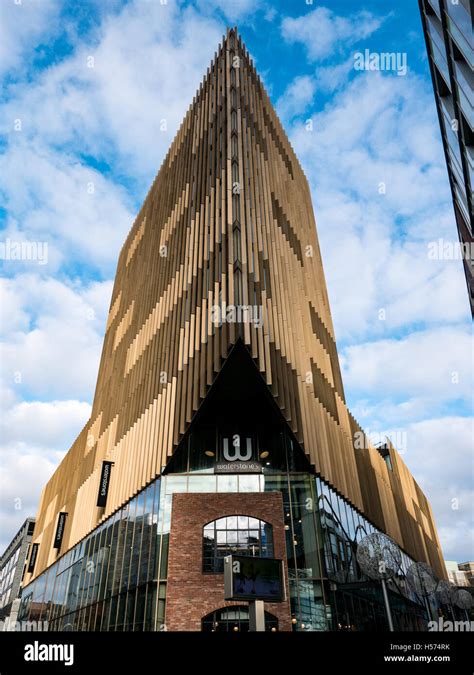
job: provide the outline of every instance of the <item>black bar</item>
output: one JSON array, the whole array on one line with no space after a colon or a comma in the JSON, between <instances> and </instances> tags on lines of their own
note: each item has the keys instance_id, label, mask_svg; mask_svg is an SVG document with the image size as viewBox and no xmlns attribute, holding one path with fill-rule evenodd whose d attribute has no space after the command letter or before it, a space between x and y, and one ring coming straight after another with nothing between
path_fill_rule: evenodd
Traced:
<instances>
[{"instance_id":1,"label":"black bar","mask_svg":"<svg viewBox=\"0 0 474 675\"><path fill-rule=\"evenodd\" d=\"M296 659L305 654L326 654L330 668L334 673L343 671L350 673L365 669L385 673L415 673L472 675L472 632L450 633L403 633L311 632L305 633L267 632L263 633L135 632L28 632L20 627L20 632L0 632L0 666L2 674L11 675L42 673L49 675L56 673L70 675L74 673L110 673L123 668L125 651L130 654L173 653L180 665L195 669L196 654L211 653L217 657L228 658L229 653L242 653L251 649L253 665L269 673L281 671L282 653L294 654ZM64 660L28 660L28 653L33 650L39 652L49 644L67 646L71 663L67 665Z\"/></svg>"}]
</instances>

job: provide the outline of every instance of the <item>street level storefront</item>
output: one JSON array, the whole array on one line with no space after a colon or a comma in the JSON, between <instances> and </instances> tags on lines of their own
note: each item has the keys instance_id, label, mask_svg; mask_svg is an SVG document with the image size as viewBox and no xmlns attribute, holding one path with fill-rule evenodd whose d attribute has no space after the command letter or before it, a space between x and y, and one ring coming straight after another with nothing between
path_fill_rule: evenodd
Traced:
<instances>
[{"instance_id":1,"label":"street level storefront","mask_svg":"<svg viewBox=\"0 0 474 675\"><path fill-rule=\"evenodd\" d=\"M154 481L29 585L24 591L19 620L47 621L51 630L107 631L194 630L214 631L248 630L248 605L224 601L222 559L232 553L283 558L285 562L286 602L266 606L266 629L285 631L387 631L381 590L377 583L363 577L355 559L357 541L378 530L305 465L305 459L284 431L276 431L271 438L240 430L251 455L257 457L262 465L260 473L215 473L215 465L228 437L225 427L211 446L210 427L202 426L188 437L173 466L182 472L169 473ZM426 605L406 586L405 574L412 561L403 551L399 576L389 583L389 593L396 630L427 630Z\"/></svg>"}]
</instances>

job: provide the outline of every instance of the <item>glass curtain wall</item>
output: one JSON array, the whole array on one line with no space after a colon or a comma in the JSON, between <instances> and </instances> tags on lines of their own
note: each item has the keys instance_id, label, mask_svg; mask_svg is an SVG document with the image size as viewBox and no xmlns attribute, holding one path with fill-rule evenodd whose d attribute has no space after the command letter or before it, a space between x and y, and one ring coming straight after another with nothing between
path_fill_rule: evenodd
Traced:
<instances>
[{"instance_id":1,"label":"glass curtain wall","mask_svg":"<svg viewBox=\"0 0 474 675\"><path fill-rule=\"evenodd\" d=\"M253 435L252 447L262 465L262 474L213 474L213 468L219 436L214 428L188 439L184 452L174 458L173 473L166 474L146 488L55 563L24 590L18 620L47 621L51 630L114 631L166 630L165 612L169 539L172 499L174 493L253 492L280 491L283 501L289 588L293 631L354 630L387 630L381 591L378 584L362 576L356 560L356 546L363 537L376 531L375 527L331 489L323 480L309 472L292 440L283 433L275 433L270 442L257 433ZM413 561L403 552L400 576L388 585L396 624L401 631L422 628L426 619L424 604L407 587L404 580L407 568Z\"/></svg>"},{"instance_id":2,"label":"glass curtain wall","mask_svg":"<svg viewBox=\"0 0 474 675\"><path fill-rule=\"evenodd\" d=\"M29 621L47 621L49 630L111 631L116 630L152 630L155 626L153 613L156 603L156 572L161 544L157 528L160 498L160 481L157 480L144 490L55 563L24 590L18 620Z\"/></svg>"}]
</instances>

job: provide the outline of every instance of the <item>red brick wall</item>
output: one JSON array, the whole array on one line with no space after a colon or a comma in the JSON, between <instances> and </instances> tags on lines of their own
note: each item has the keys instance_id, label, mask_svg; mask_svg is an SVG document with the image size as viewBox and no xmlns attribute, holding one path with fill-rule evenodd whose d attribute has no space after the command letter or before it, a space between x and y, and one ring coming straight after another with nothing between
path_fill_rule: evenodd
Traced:
<instances>
[{"instance_id":1,"label":"red brick wall","mask_svg":"<svg viewBox=\"0 0 474 675\"><path fill-rule=\"evenodd\" d=\"M166 628L171 631L201 631L201 618L215 610L227 606L248 604L244 602L232 602L224 601L224 574L202 574L202 550L203 526L209 522L221 517L233 515L248 515L265 521L273 525L274 556L286 560L285 535L281 492L268 493L256 493L186 494L178 493L173 495L169 550L168 577L166 611ZM279 631L291 631L290 606L288 600L281 603L265 603L265 609L279 618ZM287 570L285 561L285 577L287 580Z\"/></svg>"}]
</instances>

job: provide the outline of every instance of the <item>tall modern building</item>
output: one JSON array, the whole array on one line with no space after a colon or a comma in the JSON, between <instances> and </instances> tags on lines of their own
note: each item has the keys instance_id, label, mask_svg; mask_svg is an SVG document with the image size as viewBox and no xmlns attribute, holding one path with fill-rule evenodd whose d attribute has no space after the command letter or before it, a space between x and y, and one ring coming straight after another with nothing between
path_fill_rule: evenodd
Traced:
<instances>
[{"instance_id":1,"label":"tall modern building","mask_svg":"<svg viewBox=\"0 0 474 675\"><path fill-rule=\"evenodd\" d=\"M470 586L474 588L474 564L473 560L468 562L460 563L458 565L459 572L460 571L466 575L468 581Z\"/></svg>"},{"instance_id":2,"label":"tall modern building","mask_svg":"<svg viewBox=\"0 0 474 675\"><path fill-rule=\"evenodd\" d=\"M5 621L11 618L12 622L16 620L13 604L20 598L22 586L25 578L27 561L29 557L32 538L35 526L35 522L34 518L27 518L22 525L6 549L0 559L0 620Z\"/></svg>"},{"instance_id":3,"label":"tall modern building","mask_svg":"<svg viewBox=\"0 0 474 675\"><path fill-rule=\"evenodd\" d=\"M224 600L223 557L232 553L284 560L285 600L265 604L268 630L384 630L386 626L381 588L362 575L355 556L357 544L367 533L386 532L402 549L400 570L389 586L396 627L410 629L424 625L425 607L405 583L405 571L413 561L427 561L441 579L446 575L430 504L391 444L374 448L347 409L308 183L243 43L232 28L218 50L153 183L120 254L91 417L42 492L20 619L47 620L52 628L63 630L248 630L249 604Z\"/></svg>"},{"instance_id":4,"label":"tall modern building","mask_svg":"<svg viewBox=\"0 0 474 675\"><path fill-rule=\"evenodd\" d=\"M445 565L447 572L449 581L456 587L470 587L470 583L467 572L461 569L459 565L456 561L451 561L445 560Z\"/></svg>"},{"instance_id":5,"label":"tall modern building","mask_svg":"<svg viewBox=\"0 0 474 675\"><path fill-rule=\"evenodd\" d=\"M463 261L472 313L474 317L474 218L473 197L474 175L474 75L473 6L471 0L419 0L423 25L448 171L459 238L463 254Z\"/></svg>"}]
</instances>

